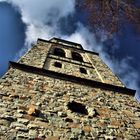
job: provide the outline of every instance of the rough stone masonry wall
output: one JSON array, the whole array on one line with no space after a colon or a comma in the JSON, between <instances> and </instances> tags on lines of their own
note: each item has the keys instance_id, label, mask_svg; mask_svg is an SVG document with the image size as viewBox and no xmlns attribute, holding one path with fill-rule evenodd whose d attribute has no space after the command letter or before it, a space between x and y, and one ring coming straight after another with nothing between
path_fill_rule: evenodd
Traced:
<instances>
[{"instance_id":1,"label":"rough stone masonry wall","mask_svg":"<svg viewBox=\"0 0 140 140\"><path fill-rule=\"evenodd\" d=\"M56 71L57 72L64 73L70 75L72 75L83 78L94 80L101 82L101 81L96 73L95 69L94 69L91 67L87 67L83 65L71 63L72 62L67 62L57 59L59 60L51 58L47 58L47 60L46 64L48 68L48 70ZM54 66L55 61L56 62L60 62L62 64L62 68L58 68ZM85 68L87 72L87 74L84 74L80 72L80 68ZM63 59L65 59L64 57Z\"/></svg>"},{"instance_id":2,"label":"rough stone masonry wall","mask_svg":"<svg viewBox=\"0 0 140 140\"><path fill-rule=\"evenodd\" d=\"M120 80L118 78L109 68L101 59L98 55L96 55L88 54L90 59L91 59L91 60L93 64L97 69L102 78L104 82L110 84L123 87L124 86Z\"/></svg>"},{"instance_id":3,"label":"rough stone masonry wall","mask_svg":"<svg viewBox=\"0 0 140 140\"><path fill-rule=\"evenodd\" d=\"M27 52L28 53L21 57L21 59L19 61L19 63L28 65L33 66L38 68L42 68L46 59L48 52L51 46L51 44L46 42L40 41L38 41L37 45L34 46Z\"/></svg>"},{"instance_id":4,"label":"rough stone masonry wall","mask_svg":"<svg viewBox=\"0 0 140 140\"><path fill-rule=\"evenodd\" d=\"M43 68L45 61L47 62L48 63L45 65L50 65L45 67L50 70L59 72L76 76L84 78L91 79L98 81L101 81L98 76L94 68L85 67L88 66L93 67L88 63L86 63L82 66L82 63L81 62L77 62L79 64L79 65L71 63L73 61L76 63L74 60L71 60L70 63L62 61L59 61L60 62L63 64L63 68L59 69L53 66L53 64L55 61L55 59L52 59L48 58L47 57L49 52L49 50L53 45L50 43L49 43L42 41L38 41L37 45L34 46L19 60L19 63L28 65L33 66L39 68ZM67 58L61 58L61 59L66 60L67 60L68 57L70 60L71 58L71 49L64 49L66 53L69 56L66 56ZM87 70L87 74L83 74L79 72L79 68L82 67L84 68ZM85 62L87 62L89 61L85 59L85 53L81 53L81 54L83 57ZM60 59L58 56L52 56L59 59ZM46 57L47 59L47 61L46 60ZM56 61L58 62L58 60ZM81 66L80 65L81 63Z\"/></svg>"},{"instance_id":5,"label":"rough stone masonry wall","mask_svg":"<svg viewBox=\"0 0 140 140\"><path fill-rule=\"evenodd\" d=\"M44 41L38 41L37 45L33 47L30 51L26 52L28 53L22 57L19 61L19 63L20 63L36 67L41 68L43 68L47 56L50 48L51 48L52 44ZM119 86L124 86L118 78L113 73L104 63L100 58L98 55L95 55L87 53L82 53L82 54L85 59L85 54L87 54L91 60L93 64L94 65L101 76L105 83L111 84ZM97 79L94 79L97 74L95 71L95 73L92 73L96 70L90 71L92 70L89 70L91 74L88 76L82 75L79 77L84 77L89 78L89 77L95 80L100 81L101 81L98 75L96 78ZM67 51L65 50L68 54L69 48ZM93 78L91 75L93 74Z\"/></svg>"},{"instance_id":6,"label":"rough stone masonry wall","mask_svg":"<svg viewBox=\"0 0 140 140\"><path fill-rule=\"evenodd\" d=\"M70 46L76 48L81 48L81 46L77 44L78 45L73 44L66 42L68 43L55 39L51 39L51 42L58 43L62 45Z\"/></svg>"},{"instance_id":7,"label":"rough stone masonry wall","mask_svg":"<svg viewBox=\"0 0 140 140\"><path fill-rule=\"evenodd\" d=\"M72 83L38 75L24 72L17 69L10 68L6 75L0 80L0 139L5 140L19 140L30 139L53 140L90 140L94 139L101 140L115 140L113 139L122 140L124 139L129 140L140 140L140 105L134 101L133 97L126 95L103 90L101 89L97 89ZM87 113L84 115L75 112L69 109L67 105L73 101L85 105Z\"/></svg>"}]
</instances>

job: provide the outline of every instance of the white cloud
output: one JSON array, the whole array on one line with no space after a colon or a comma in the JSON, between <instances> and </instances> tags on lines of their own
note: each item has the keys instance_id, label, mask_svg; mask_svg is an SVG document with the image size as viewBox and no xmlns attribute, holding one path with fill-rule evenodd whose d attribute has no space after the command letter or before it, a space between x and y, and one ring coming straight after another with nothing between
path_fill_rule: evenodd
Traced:
<instances>
[{"instance_id":1,"label":"white cloud","mask_svg":"<svg viewBox=\"0 0 140 140\"><path fill-rule=\"evenodd\" d=\"M14 7L20 11L22 17L22 21L27 25L26 36L26 43L30 43L36 41L37 38L40 37L47 38L56 34L57 34L57 22L61 19L59 18L65 17L73 13L75 9L75 0L35 0L1 0L1 2L5 1L12 4Z\"/></svg>"},{"instance_id":2,"label":"white cloud","mask_svg":"<svg viewBox=\"0 0 140 140\"><path fill-rule=\"evenodd\" d=\"M95 38L94 34L89 31L87 27L86 27L80 23L77 23L77 28L71 35L67 36L63 36L64 39L78 43L82 44L82 45L85 49L93 51L97 51L99 52L98 48L99 49L100 47L101 49L100 44L97 43Z\"/></svg>"},{"instance_id":3,"label":"white cloud","mask_svg":"<svg viewBox=\"0 0 140 140\"><path fill-rule=\"evenodd\" d=\"M58 34L59 34L58 28L57 26L60 19L72 14L75 10L75 0L33 0L0 0L0 2L7 2L11 4L12 4L13 7L20 12L22 21L25 23L26 27L26 33L25 45L23 49L19 52L17 54L15 58L16 59L20 57L31 45L31 43L32 43L36 42L37 38L43 38L47 39Z\"/></svg>"}]
</instances>

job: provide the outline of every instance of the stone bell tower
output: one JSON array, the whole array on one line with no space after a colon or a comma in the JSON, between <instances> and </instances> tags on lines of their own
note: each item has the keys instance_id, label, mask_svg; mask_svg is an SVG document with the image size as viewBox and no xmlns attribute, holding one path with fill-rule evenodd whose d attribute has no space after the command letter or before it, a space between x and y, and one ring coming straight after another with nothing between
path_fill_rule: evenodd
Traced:
<instances>
[{"instance_id":1,"label":"stone bell tower","mask_svg":"<svg viewBox=\"0 0 140 140\"><path fill-rule=\"evenodd\" d=\"M18 62L10 62L9 70L2 78L0 81L0 139L11 140L22 140L26 139L37 140L92 140L121 140L125 139L132 140L132 139L136 140L140 139L140 106L134 99L135 90L126 88L121 82L105 64L100 58L98 53L88 51L83 49L81 45L76 43L56 38L49 40L38 39L37 44L32 47Z\"/></svg>"}]
</instances>

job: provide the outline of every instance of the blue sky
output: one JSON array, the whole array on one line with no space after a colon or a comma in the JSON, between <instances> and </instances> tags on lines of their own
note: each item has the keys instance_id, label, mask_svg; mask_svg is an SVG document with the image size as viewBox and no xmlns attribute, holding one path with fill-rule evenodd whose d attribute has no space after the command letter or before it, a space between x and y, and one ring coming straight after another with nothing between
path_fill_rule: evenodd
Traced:
<instances>
[{"instance_id":1,"label":"blue sky","mask_svg":"<svg viewBox=\"0 0 140 140\"><path fill-rule=\"evenodd\" d=\"M13 60L17 52L23 47L24 43L25 36L24 31L25 33L25 27L20 18L20 14L15 11L11 6L5 3L0 3L0 77L6 71L8 63L9 60Z\"/></svg>"},{"instance_id":2,"label":"blue sky","mask_svg":"<svg viewBox=\"0 0 140 140\"><path fill-rule=\"evenodd\" d=\"M130 88L137 89L139 96L140 86L140 54L139 56L140 48L140 34L138 35L136 28L132 25L127 23L123 25L122 34L113 38L109 39L103 36L100 42L97 41L93 33L89 29L86 24L85 20L84 15L79 9L75 9L75 4L74 0L69 1L63 0L58 0L50 1L40 0L39 2L32 0L28 1L28 0L23 1L13 0L5 1L7 0L0 0L0 76L2 76L6 71L8 67L8 62L13 60L17 60L31 45L31 43L34 43L38 37L46 39L49 39L54 36L80 43L82 44L85 49L93 50L99 52L101 57L106 63L120 78L126 86Z\"/></svg>"}]
</instances>

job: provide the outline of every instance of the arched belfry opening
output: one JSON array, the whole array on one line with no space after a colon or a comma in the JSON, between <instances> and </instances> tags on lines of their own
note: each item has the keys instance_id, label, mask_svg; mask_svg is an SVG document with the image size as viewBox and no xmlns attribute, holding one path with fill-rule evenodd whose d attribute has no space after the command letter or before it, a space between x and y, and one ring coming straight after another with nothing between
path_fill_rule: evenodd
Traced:
<instances>
[{"instance_id":1,"label":"arched belfry opening","mask_svg":"<svg viewBox=\"0 0 140 140\"><path fill-rule=\"evenodd\" d=\"M75 52L72 52L72 59L78 61L83 62L83 58L82 57L79 53Z\"/></svg>"},{"instance_id":2,"label":"arched belfry opening","mask_svg":"<svg viewBox=\"0 0 140 140\"><path fill-rule=\"evenodd\" d=\"M54 55L62 57L65 57L65 51L63 49L59 48L54 48L53 53Z\"/></svg>"}]
</instances>

